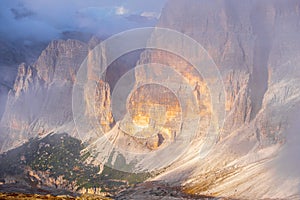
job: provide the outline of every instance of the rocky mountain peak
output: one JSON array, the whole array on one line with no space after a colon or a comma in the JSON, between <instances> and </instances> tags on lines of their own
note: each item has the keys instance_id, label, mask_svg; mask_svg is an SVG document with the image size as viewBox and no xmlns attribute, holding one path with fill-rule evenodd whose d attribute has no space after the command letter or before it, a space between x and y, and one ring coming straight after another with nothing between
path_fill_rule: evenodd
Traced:
<instances>
[{"instance_id":1,"label":"rocky mountain peak","mask_svg":"<svg viewBox=\"0 0 300 200\"><path fill-rule=\"evenodd\" d=\"M60 82L69 81L74 81L74 77L80 65L87 54L87 45L84 43L77 40L72 40L56 40L52 41L42 53L34 65L38 73L39 78L41 78L47 85L54 81Z\"/></svg>"},{"instance_id":2,"label":"rocky mountain peak","mask_svg":"<svg viewBox=\"0 0 300 200\"><path fill-rule=\"evenodd\" d=\"M142 167L155 165L158 161L145 158L138 164L133 156L127 159L114 150L114 145L136 153L149 153L163 148L174 141L182 128L181 115L187 115L182 110L181 102L176 102L176 94L183 96L188 91L186 84L190 85L197 104L196 115L200 118L199 127L189 126L187 131L195 131L196 135L183 145L188 147L184 152L160 171L152 180L167 181L172 187L183 186L184 191L192 195L199 194L247 199L286 198L299 195L300 176L299 168L291 172L289 164L299 166L299 156L294 152L298 147L299 135L298 126L289 123L299 124L299 115L297 111L300 102L299 67L300 60L299 35L300 4L298 0L285 1L275 0L251 0L247 1L231 0L169 0L162 12L157 26L176 30L192 38L202 46L216 64L224 85L225 95L225 117L224 126L218 127L217 140L211 144L209 153L203 157L201 152L211 134L207 128L215 124L212 118L218 111L213 109L211 90L204 79L189 62L178 55L157 50L148 50L131 55L133 59L118 59L112 64L120 68L108 68L105 80L101 80L87 68L87 78L95 81L95 92L84 84L83 101L86 107L81 117L96 115L108 139L104 140L95 140L87 133L82 133L87 138L79 138L85 142L92 140L97 156L102 156L100 161L111 160L118 164L119 157L123 168L127 163ZM17 78L9 96L5 111L0 123L0 151L6 151L19 145L30 138L54 132L64 132L77 137L72 112L72 93L76 74L83 60L87 57L89 65L93 65L95 57L87 53L101 41L93 36L88 44L74 40L55 40L50 43L34 64L30 65L24 63L19 66ZM131 115L127 118L115 120L112 115L112 89L117 86L118 80L127 72L137 64L160 63L176 70L186 81L185 86L176 76L170 76L161 68L146 69L142 67L135 69L133 78L135 92L124 108L128 108ZM174 91L154 85L143 87L143 83L157 80L161 83L172 81ZM187 101L186 107L190 109L187 98L182 99ZM104 148L108 143L109 149ZM88 104L95 101L95 105Z\"/></svg>"},{"instance_id":3,"label":"rocky mountain peak","mask_svg":"<svg viewBox=\"0 0 300 200\"><path fill-rule=\"evenodd\" d=\"M37 81L37 74L36 69L31 66L29 66L24 63L22 63L19 67L17 77L14 84L13 91L14 92L16 97L19 97L21 92L27 92L31 84L34 84L34 81Z\"/></svg>"}]
</instances>

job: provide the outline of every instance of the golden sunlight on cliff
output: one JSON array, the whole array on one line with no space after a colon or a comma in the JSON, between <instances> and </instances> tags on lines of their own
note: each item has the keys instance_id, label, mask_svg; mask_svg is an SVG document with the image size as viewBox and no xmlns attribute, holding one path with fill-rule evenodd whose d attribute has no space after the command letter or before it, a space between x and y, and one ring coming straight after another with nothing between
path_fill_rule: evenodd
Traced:
<instances>
[{"instance_id":1,"label":"golden sunlight on cliff","mask_svg":"<svg viewBox=\"0 0 300 200\"><path fill-rule=\"evenodd\" d=\"M211 115L212 108L211 105L211 99L210 92L206 83L206 80L202 76L201 71L199 71L193 66L188 62L179 56L171 53L159 50L146 50L141 56L141 63L149 63L147 62L156 63L160 63L161 65L170 66L179 76L183 77L186 82L192 89L196 98L199 108L200 113L198 114L202 117ZM174 82L182 85L178 92L185 89L182 82L173 76L169 76L166 78L161 73L162 70L158 67L147 71L143 68L136 69L136 83L142 83L146 80L150 80L154 77L161 77L162 80L166 79L170 82Z\"/></svg>"},{"instance_id":2,"label":"golden sunlight on cliff","mask_svg":"<svg viewBox=\"0 0 300 200\"><path fill-rule=\"evenodd\" d=\"M179 126L181 118L181 110L179 102L176 96L168 89L160 85L154 84L148 84L140 87L135 90L132 94L128 102L128 110L133 124L129 123L126 124L127 128L133 130L132 126L136 126L139 130L131 132L132 135L139 138L143 138L149 140L148 147L152 149L156 149L160 146L173 140L175 136ZM151 142L153 136L161 138L155 142Z\"/></svg>"}]
</instances>

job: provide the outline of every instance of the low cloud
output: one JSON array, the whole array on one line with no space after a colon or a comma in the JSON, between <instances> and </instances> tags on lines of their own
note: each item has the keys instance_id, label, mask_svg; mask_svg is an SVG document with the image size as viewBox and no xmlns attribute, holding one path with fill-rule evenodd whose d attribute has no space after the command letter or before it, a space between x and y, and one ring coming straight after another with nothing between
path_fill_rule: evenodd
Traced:
<instances>
[{"instance_id":1,"label":"low cloud","mask_svg":"<svg viewBox=\"0 0 300 200\"><path fill-rule=\"evenodd\" d=\"M114 0L116 1L104 0L100 1L94 0L66 0L62 1L58 0L45 1L35 0L17 0L15 1L5 0L0 1L0 36L2 40L19 40L30 41L38 40L38 41L55 39L60 37L62 33L68 31L87 32L101 36L114 34L128 29L146 26L154 26L165 2L165 0L155 0L151 1L143 0ZM128 16L142 16L144 20L133 20Z\"/></svg>"},{"instance_id":2,"label":"low cloud","mask_svg":"<svg viewBox=\"0 0 300 200\"><path fill-rule=\"evenodd\" d=\"M28 17L34 15L34 13L23 6L16 8L11 8L11 12L13 13L15 19L19 19Z\"/></svg>"},{"instance_id":3,"label":"low cloud","mask_svg":"<svg viewBox=\"0 0 300 200\"><path fill-rule=\"evenodd\" d=\"M118 7L116 7L116 9L115 14L118 15L123 15L129 13L129 10L122 6Z\"/></svg>"},{"instance_id":4,"label":"low cloud","mask_svg":"<svg viewBox=\"0 0 300 200\"><path fill-rule=\"evenodd\" d=\"M154 12L150 12L144 11L146 12L142 12L141 15L143 17L150 18L154 18L158 19L160 17L160 13Z\"/></svg>"}]
</instances>

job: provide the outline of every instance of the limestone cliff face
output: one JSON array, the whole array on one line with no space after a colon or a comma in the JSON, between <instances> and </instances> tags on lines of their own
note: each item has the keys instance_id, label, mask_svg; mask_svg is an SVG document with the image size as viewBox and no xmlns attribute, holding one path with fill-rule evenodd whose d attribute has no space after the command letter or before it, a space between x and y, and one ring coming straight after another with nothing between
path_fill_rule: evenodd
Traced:
<instances>
[{"instance_id":1,"label":"limestone cliff face","mask_svg":"<svg viewBox=\"0 0 300 200\"><path fill-rule=\"evenodd\" d=\"M38 59L34 65L37 71L38 77L44 81L46 85L53 83L53 82L58 84L64 82L73 82L75 77L75 73L79 67L85 57L87 53L87 45L78 41L74 40L69 40L65 41L55 40L50 43L47 48L43 51Z\"/></svg>"},{"instance_id":2,"label":"limestone cliff face","mask_svg":"<svg viewBox=\"0 0 300 200\"><path fill-rule=\"evenodd\" d=\"M95 44L94 38L89 45L75 40L60 40L52 41L48 46L41 54L36 62L32 65L28 65L24 63L19 66L18 73L13 88L9 93L4 115L1 120L0 126L1 138L0 143L1 151L5 151L14 147L22 143L31 137L42 135L61 128L71 134L75 134L72 112L72 90L77 71L90 50ZM108 84L99 84L98 91L99 107L98 109L99 119L107 131L112 120L109 101L110 96Z\"/></svg>"},{"instance_id":3,"label":"limestone cliff face","mask_svg":"<svg viewBox=\"0 0 300 200\"><path fill-rule=\"evenodd\" d=\"M173 141L176 136L176 132L179 132L179 127L181 116L181 110L180 105L175 95L167 88L163 87L159 85L145 85L138 88L133 93L128 102L128 111L134 125L142 129L136 132L131 130L130 124L126 124L126 128L124 127L127 132L138 139L146 141L146 146L151 149L156 149Z\"/></svg>"},{"instance_id":4,"label":"limestone cliff face","mask_svg":"<svg viewBox=\"0 0 300 200\"><path fill-rule=\"evenodd\" d=\"M163 73L163 69L140 67L135 70L133 92L127 102L128 114L109 132L114 121L111 111L111 90L107 81L115 85L119 77L129 69L125 67L115 74L107 72L109 80L100 80L87 68L88 79L97 80L96 94L92 101L87 94L85 115L96 115L104 131L108 131L109 147L116 146L136 153L150 153L175 141L181 129L181 117L189 114L181 111L188 109L189 101L184 108L177 97L187 92L186 84L190 86L197 102L197 114L200 118L200 125L195 138L187 150L178 160L162 170L155 180L165 180L174 185L180 184L187 193L250 199L299 197L300 179L299 155L295 154L299 140L300 76L299 72L300 54L299 40L300 24L300 4L298 0L285 1L277 0L251 0L247 1L229 0L169 0L162 12L158 26L177 30L193 38L205 48L216 64L222 77L226 94L225 107L226 116L224 126L220 131L218 139L205 159L199 155L210 120L213 114L211 94L205 79L188 62L177 55L159 50L147 50L141 54L138 64L157 63L171 67L184 77L185 83L173 76ZM18 74L13 88L10 92L6 109L0 124L0 149L4 151L31 137L48 133L52 131L62 130L71 134L75 132L73 123L71 95L76 73L86 55L89 65L93 67L94 59L88 52L99 42L94 38L87 44L73 40L51 42L33 65L20 64ZM96 141L101 154L105 154L104 161L109 159L113 148L102 149L108 141ZM171 80L173 89L147 83L155 79L163 83ZM96 106L87 104L95 100ZM120 59L118 65L124 63ZM90 92L87 86L85 92ZM287 155L294 155L291 159ZM292 169L289 164L296 167Z\"/></svg>"},{"instance_id":5,"label":"limestone cliff face","mask_svg":"<svg viewBox=\"0 0 300 200\"><path fill-rule=\"evenodd\" d=\"M18 41L14 41L4 40L3 37L0 41L0 119L4 112L9 90L12 88L17 75L18 67L22 62L29 63L35 62L40 53L47 45L42 42L37 42L29 44Z\"/></svg>"},{"instance_id":6,"label":"limestone cliff face","mask_svg":"<svg viewBox=\"0 0 300 200\"><path fill-rule=\"evenodd\" d=\"M249 19L250 15L249 11L243 12L248 9L247 1L243 6L233 1L226 2L226 1L209 2L205 1L190 1L185 3L175 2L168 2L162 13L158 26L175 29L193 38L207 50L209 54L216 63L222 75L226 90L226 111L231 114L231 120L227 120L230 125L225 126L224 134L233 131L246 122L250 122L250 117L251 109L254 103L251 101L248 86L251 76L253 64L253 48L255 41L255 34ZM184 9L189 10L183 18L179 13L182 5ZM237 6L239 9L235 10Z\"/></svg>"},{"instance_id":7,"label":"limestone cliff face","mask_svg":"<svg viewBox=\"0 0 300 200\"><path fill-rule=\"evenodd\" d=\"M95 110L95 114L97 117L104 132L106 132L110 130L110 127L113 122L113 117L111 111L111 101L110 88L109 84L103 81L99 81L96 88L95 103L96 101Z\"/></svg>"},{"instance_id":8,"label":"limestone cliff face","mask_svg":"<svg viewBox=\"0 0 300 200\"><path fill-rule=\"evenodd\" d=\"M200 126L204 127L208 127L209 123L208 119L211 117L211 113L212 111L210 99L211 97L208 91L208 88L204 80L198 72L191 65L188 61L184 60L177 55L171 54L171 53L158 50L147 50L141 54L141 58L139 64L155 63L159 63L165 66L169 66L173 68L173 69L184 78L179 80L177 76L172 76L172 73L168 75L168 73L162 73L160 67L149 68L147 69L143 67L135 69L135 75L136 83L137 87L144 84L155 79L159 80L158 84L162 84L157 86L153 85L154 89L147 91L151 94L154 92L156 92L162 100L158 103L164 107L168 110L172 110L174 113L178 112L180 117L188 115L188 108L183 106L182 101L178 96L182 96L190 89L192 90L198 105L198 110L193 112L198 112L197 115L199 115L202 119ZM173 91L165 92L160 87L168 87L168 83L175 84ZM168 104L167 108L163 103L166 100L172 98L173 95L175 95L173 98L175 102L179 102L176 104ZM180 124L182 118L177 118L176 122L173 126L173 131L180 132L175 124ZM153 98L148 98L150 104L155 104L156 98L154 95ZM204 136L205 135L205 128L201 130L196 134ZM184 101L188 101L188 97L183 97Z\"/></svg>"},{"instance_id":9,"label":"limestone cliff face","mask_svg":"<svg viewBox=\"0 0 300 200\"><path fill-rule=\"evenodd\" d=\"M278 171L278 163L274 164L275 160L281 160L280 150L286 147L285 142L291 140L290 135L299 135L295 130L291 131L288 127L293 120L299 121L294 113L300 101L299 90L299 63L300 47L295 45L299 40L296 36L300 29L299 20L300 15L299 11L300 5L299 1L291 1L285 4L280 1L237 1L233 0L207 1L190 0L186 1L174 0L168 2L163 10L158 26L177 30L188 35L197 41L207 50L220 70L226 92L226 116L225 123L218 142L212 149L211 153L204 159L199 158L200 147L198 143L194 142L190 150L163 174L156 178L176 183L181 182L185 187L187 192L202 194L226 196L241 198L284 198L299 194L300 177L297 175L290 179L281 175L288 169L281 168L282 171ZM184 75L189 65L166 53L146 51L141 58L141 63L160 62L173 67ZM191 77L193 73L189 72L187 78L192 86L197 82L199 86L195 88L196 93L204 93L208 100L203 99L198 102L201 112L209 114L210 109L209 90L205 89L205 80L201 80L201 76L196 80ZM152 69L151 73L146 73L139 69L136 73L137 80L150 79L160 72ZM278 187L278 181L291 182L289 186ZM203 118L201 123L206 122ZM274 166L268 163L273 162ZM249 181L252 177L254 181ZM259 187L256 182L260 182Z\"/></svg>"}]
</instances>

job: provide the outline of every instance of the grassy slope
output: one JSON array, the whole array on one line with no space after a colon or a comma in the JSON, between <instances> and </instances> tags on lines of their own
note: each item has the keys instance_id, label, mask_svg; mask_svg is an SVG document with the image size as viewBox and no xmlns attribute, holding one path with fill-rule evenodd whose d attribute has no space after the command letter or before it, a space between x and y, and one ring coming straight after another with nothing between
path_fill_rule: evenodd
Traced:
<instances>
[{"instance_id":1,"label":"grassy slope","mask_svg":"<svg viewBox=\"0 0 300 200\"><path fill-rule=\"evenodd\" d=\"M67 133L61 134L51 134L41 139L35 138L19 147L4 154L0 155L0 180L7 176L24 176L24 180L26 180L26 175L23 170L28 166L33 169L33 170L47 172L50 177L57 178L62 175L66 181L75 183L79 190L81 187L88 188L100 187L104 191L115 191L121 186L126 186L144 181L145 179L149 177L149 174L134 174L118 171L107 167L106 166L101 174L98 174L100 167L84 163L89 154L81 155L81 151L85 148L84 147L80 140L70 137Z\"/></svg>"}]
</instances>

